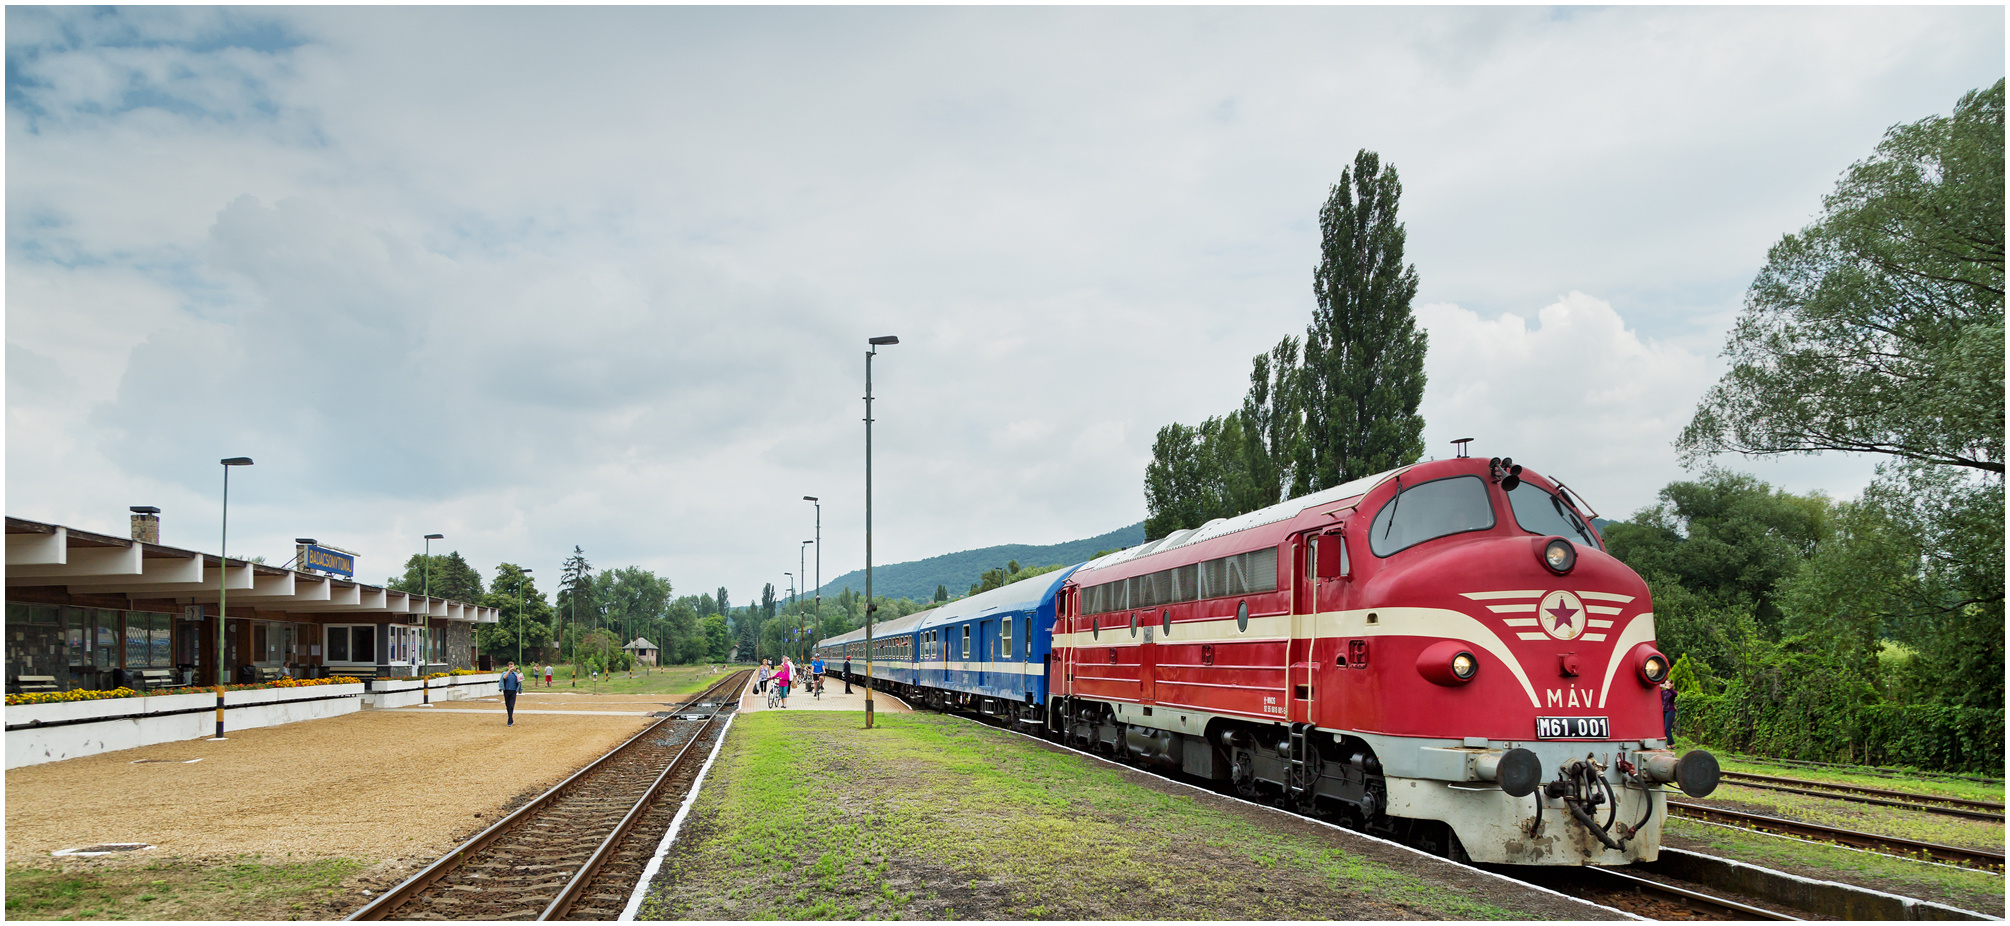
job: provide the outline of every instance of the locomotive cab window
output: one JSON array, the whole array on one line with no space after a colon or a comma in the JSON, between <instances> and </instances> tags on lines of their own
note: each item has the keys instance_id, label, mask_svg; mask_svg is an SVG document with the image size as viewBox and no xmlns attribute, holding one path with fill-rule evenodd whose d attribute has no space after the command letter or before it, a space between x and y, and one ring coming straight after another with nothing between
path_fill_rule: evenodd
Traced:
<instances>
[{"instance_id":1,"label":"locomotive cab window","mask_svg":"<svg viewBox=\"0 0 2010 926\"><path fill-rule=\"evenodd\" d=\"M1560 536L1584 546L1599 550L1600 546L1591 528L1558 496L1524 482L1508 493L1511 509L1519 527L1534 534Z\"/></svg>"},{"instance_id":2,"label":"locomotive cab window","mask_svg":"<svg viewBox=\"0 0 2010 926\"><path fill-rule=\"evenodd\" d=\"M1491 529L1496 523L1495 513L1488 499L1485 482L1479 477L1467 475L1436 480L1405 488L1382 506L1369 526L1370 551L1378 557L1384 557L1432 539L1458 533Z\"/></svg>"}]
</instances>

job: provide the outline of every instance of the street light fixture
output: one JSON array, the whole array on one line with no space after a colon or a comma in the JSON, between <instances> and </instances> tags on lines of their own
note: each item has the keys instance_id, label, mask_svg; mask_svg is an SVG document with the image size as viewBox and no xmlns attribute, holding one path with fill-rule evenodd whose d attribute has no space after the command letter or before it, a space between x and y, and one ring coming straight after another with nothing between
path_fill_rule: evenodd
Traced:
<instances>
[{"instance_id":1,"label":"street light fixture","mask_svg":"<svg viewBox=\"0 0 2010 926\"><path fill-rule=\"evenodd\" d=\"M896 335L869 338L869 348L866 353L865 376L866 392L865 441L865 520L866 538L865 542L866 584L866 674L865 703L866 725L868 729L873 727L874 714L872 658L873 614L877 607L872 591L872 550L871 503L872 499L871 454L872 395L871 382L871 365L877 347L899 344Z\"/></svg>"},{"instance_id":2,"label":"street light fixture","mask_svg":"<svg viewBox=\"0 0 2010 926\"><path fill-rule=\"evenodd\" d=\"M217 657L215 669L216 694L215 739L224 739L224 705L227 680L225 661L227 621L227 583L228 569L227 546L228 478L231 467L254 465L250 457L233 457L220 460L223 470L222 528L220 541L219 604L216 629L217 641Z\"/></svg>"}]
</instances>

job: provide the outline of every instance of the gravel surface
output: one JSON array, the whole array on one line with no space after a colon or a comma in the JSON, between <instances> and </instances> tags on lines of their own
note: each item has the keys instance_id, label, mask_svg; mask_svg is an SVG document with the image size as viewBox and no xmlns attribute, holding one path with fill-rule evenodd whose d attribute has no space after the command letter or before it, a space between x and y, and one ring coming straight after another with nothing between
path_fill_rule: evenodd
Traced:
<instances>
[{"instance_id":1,"label":"gravel surface","mask_svg":"<svg viewBox=\"0 0 2010 926\"><path fill-rule=\"evenodd\" d=\"M394 868L429 862L512 807L565 778L650 722L646 713L668 709L660 699L536 693L520 697L515 727L503 725L500 699L447 702L437 708L365 711L343 717L233 732L222 743L201 739L149 746L6 771L6 848L8 865L48 865L54 850L115 842L146 842L157 848L86 861L114 864L122 860L150 861L169 856L198 860L252 855L272 861L349 857Z\"/></svg>"}]
</instances>

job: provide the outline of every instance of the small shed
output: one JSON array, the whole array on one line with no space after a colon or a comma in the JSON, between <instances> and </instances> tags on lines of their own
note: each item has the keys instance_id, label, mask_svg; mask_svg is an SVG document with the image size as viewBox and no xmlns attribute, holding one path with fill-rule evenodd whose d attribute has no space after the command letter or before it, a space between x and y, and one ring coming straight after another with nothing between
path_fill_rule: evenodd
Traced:
<instances>
[{"instance_id":1,"label":"small shed","mask_svg":"<svg viewBox=\"0 0 2010 926\"><path fill-rule=\"evenodd\" d=\"M621 648L632 653L637 662L653 666L658 664L659 647L642 636L635 639Z\"/></svg>"}]
</instances>

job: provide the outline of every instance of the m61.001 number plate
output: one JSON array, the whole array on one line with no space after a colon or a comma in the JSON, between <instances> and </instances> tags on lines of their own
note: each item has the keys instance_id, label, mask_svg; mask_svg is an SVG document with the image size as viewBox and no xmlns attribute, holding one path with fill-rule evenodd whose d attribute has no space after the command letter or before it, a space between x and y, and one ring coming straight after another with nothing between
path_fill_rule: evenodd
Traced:
<instances>
[{"instance_id":1,"label":"m61.001 number plate","mask_svg":"<svg viewBox=\"0 0 2010 926\"><path fill-rule=\"evenodd\" d=\"M1609 725L1607 717L1537 717L1536 722L1537 739L1609 739Z\"/></svg>"}]
</instances>

